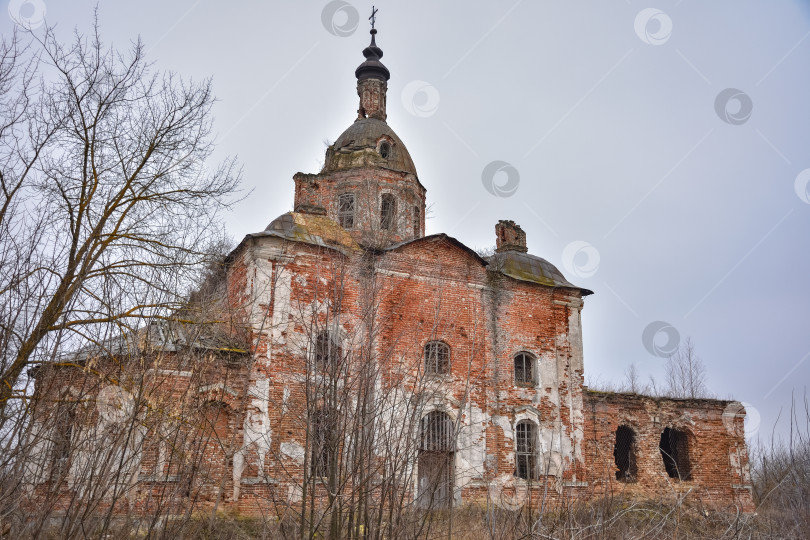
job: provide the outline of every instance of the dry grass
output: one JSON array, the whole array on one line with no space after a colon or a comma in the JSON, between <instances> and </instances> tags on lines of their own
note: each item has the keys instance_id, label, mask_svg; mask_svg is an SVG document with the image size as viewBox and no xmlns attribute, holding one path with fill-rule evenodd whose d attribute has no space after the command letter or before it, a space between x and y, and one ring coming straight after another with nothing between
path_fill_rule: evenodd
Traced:
<instances>
[{"instance_id":1,"label":"dry grass","mask_svg":"<svg viewBox=\"0 0 810 540\"><path fill-rule=\"evenodd\" d=\"M504 539L581 540L681 539L704 540L736 539L755 540L810 539L810 507L797 513L771 505L752 515L709 511L699 503L667 504L653 500L636 500L612 498L558 506L540 514L537 509L512 512L473 505L442 511L408 513L402 525L392 531L344 531L342 538L488 540ZM294 523L280 524L274 520L221 516L215 519L201 518L171 525L171 538L210 540L232 540L298 538L298 531ZM127 532L119 530L115 538L127 537ZM316 534L315 538L326 538L326 535Z\"/></svg>"},{"instance_id":2,"label":"dry grass","mask_svg":"<svg viewBox=\"0 0 810 540\"><path fill-rule=\"evenodd\" d=\"M418 539L493 540L520 539L543 540L651 540L662 539L723 540L804 540L810 537L810 407L805 400L802 423L797 422L795 411L791 411L792 427L789 441L756 446L751 457L751 470L757 514L743 514L731 508L726 511L719 511L703 505L698 497L652 500L612 497L582 501L571 500L538 510L537 505L513 512L472 504L457 508L433 512L405 509L400 513L396 524L382 523L379 530L354 529L342 531L340 537L348 539ZM280 523L274 519L248 518L221 514L214 518L200 516L183 520L172 520L146 535L132 523L102 524L89 520L81 526L86 538L156 538L212 540L285 539L301 538L298 524L293 520ZM323 532L317 532L313 538L328 538Z\"/></svg>"}]
</instances>

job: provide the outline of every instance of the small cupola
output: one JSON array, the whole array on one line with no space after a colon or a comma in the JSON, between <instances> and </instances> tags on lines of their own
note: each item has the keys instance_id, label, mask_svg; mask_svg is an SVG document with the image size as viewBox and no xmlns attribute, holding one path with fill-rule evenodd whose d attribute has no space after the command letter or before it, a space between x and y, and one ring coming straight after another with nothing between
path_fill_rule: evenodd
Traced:
<instances>
[{"instance_id":1,"label":"small cupola","mask_svg":"<svg viewBox=\"0 0 810 540\"><path fill-rule=\"evenodd\" d=\"M362 51L366 59L356 70L355 74L358 81L357 90L360 101L358 112L358 120L366 118L373 118L385 121L387 117L386 106L387 82L390 78L390 72L380 61L384 53L376 44L375 38L377 31L373 26L371 30L371 44Z\"/></svg>"},{"instance_id":2,"label":"small cupola","mask_svg":"<svg viewBox=\"0 0 810 540\"><path fill-rule=\"evenodd\" d=\"M376 44L377 30L373 27L377 10L373 8L371 19L371 44L363 50L365 61L355 70L357 90L360 101L357 119L326 149L323 167L318 174L299 173L294 176L295 186L294 206L296 215L302 219L315 219L325 215L362 246L377 249L423 237L425 225L425 188L419 181L415 167L407 148L386 121L386 91L390 72L380 61L384 53Z\"/></svg>"}]
</instances>

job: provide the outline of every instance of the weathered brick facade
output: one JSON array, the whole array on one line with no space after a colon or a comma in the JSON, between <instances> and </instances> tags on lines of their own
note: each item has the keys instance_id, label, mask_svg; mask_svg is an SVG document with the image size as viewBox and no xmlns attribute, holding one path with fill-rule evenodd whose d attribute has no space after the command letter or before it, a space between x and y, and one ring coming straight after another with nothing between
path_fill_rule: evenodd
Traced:
<instances>
[{"instance_id":1,"label":"weathered brick facade","mask_svg":"<svg viewBox=\"0 0 810 540\"><path fill-rule=\"evenodd\" d=\"M487 259L445 234L424 236L425 190L404 144L387 124L385 107L388 72L379 60L383 53L372 43L357 71L360 106L357 121L329 147L320 174L295 174L295 210L276 219L264 231L247 236L227 259L226 293L230 313L248 335L248 354L211 350L204 370L197 364L188 369L180 348L169 350L161 343L149 369L163 377L160 385L149 385L154 395L169 392L179 411L193 410L198 417L184 432L210 434L196 445L198 469L206 471L201 498L244 512L269 512L342 493L365 481L381 497L396 489L408 504L443 505L488 500L513 509L533 498L589 497L621 492L658 498L687 493L708 505L752 510L741 405L733 401L664 399L588 391L584 386L581 311L589 291L569 283L552 264L526 252L526 232L509 220L496 224L496 253ZM155 493L176 481L165 440L145 426L130 482L133 500L147 508ZM46 392L55 379L70 387L78 383L61 379L69 369L39 370L38 392ZM47 483L47 473L29 477L34 485ZM43 447L43 471L52 466L45 463L53 450Z\"/></svg>"},{"instance_id":2,"label":"weathered brick facade","mask_svg":"<svg viewBox=\"0 0 810 540\"><path fill-rule=\"evenodd\" d=\"M636 495L681 496L687 493L709 507L738 507L744 511L753 511L747 450L744 437L744 410L739 402L704 399L671 399L585 390L585 406L586 460L589 465L589 477L594 493L616 490ZM618 471L616 453L617 449L631 456L635 471L625 475ZM626 441L616 435L621 425L631 429L633 441ZM669 471L666 465L665 453L671 455ZM681 442L668 448L669 442ZM671 470L674 464L678 470Z\"/></svg>"}]
</instances>

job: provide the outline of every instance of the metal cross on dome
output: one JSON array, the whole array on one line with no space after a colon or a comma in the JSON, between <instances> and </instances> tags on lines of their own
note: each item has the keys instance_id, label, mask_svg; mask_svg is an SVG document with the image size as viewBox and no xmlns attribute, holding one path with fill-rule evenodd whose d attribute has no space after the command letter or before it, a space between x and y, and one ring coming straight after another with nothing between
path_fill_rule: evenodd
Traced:
<instances>
[{"instance_id":1,"label":"metal cross on dome","mask_svg":"<svg viewBox=\"0 0 810 540\"><path fill-rule=\"evenodd\" d=\"M371 22L371 26L373 30L376 20L376 14L379 10L372 6L372 13L369 19Z\"/></svg>"}]
</instances>

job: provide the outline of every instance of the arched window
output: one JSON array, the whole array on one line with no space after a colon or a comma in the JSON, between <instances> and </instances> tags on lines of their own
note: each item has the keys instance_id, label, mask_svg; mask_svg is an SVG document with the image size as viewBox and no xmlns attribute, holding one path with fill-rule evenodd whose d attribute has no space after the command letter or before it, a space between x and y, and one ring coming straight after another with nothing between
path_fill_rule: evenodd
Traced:
<instances>
[{"instance_id":1,"label":"arched window","mask_svg":"<svg viewBox=\"0 0 810 540\"><path fill-rule=\"evenodd\" d=\"M343 228L350 229L354 227L355 207L355 197L353 193L344 193L339 196L338 201L338 219L339 223Z\"/></svg>"},{"instance_id":2,"label":"arched window","mask_svg":"<svg viewBox=\"0 0 810 540\"><path fill-rule=\"evenodd\" d=\"M421 214L419 206L413 206L413 233L416 238L420 235L421 227Z\"/></svg>"},{"instance_id":3,"label":"arched window","mask_svg":"<svg viewBox=\"0 0 810 540\"><path fill-rule=\"evenodd\" d=\"M687 433L678 429L666 427L662 433L660 440L659 447L666 471L669 477L682 480L689 480L691 477L691 465L689 459L689 442Z\"/></svg>"},{"instance_id":4,"label":"arched window","mask_svg":"<svg viewBox=\"0 0 810 540\"><path fill-rule=\"evenodd\" d=\"M628 426L622 425L617 427L614 448L614 461L617 468L616 475L617 480L624 482L636 482L637 470L635 450L635 432Z\"/></svg>"},{"instance_id":5,"label":"arched window","mask_svg":"<svg viewBox=\"0 0 810 540\"><path fill-rule=\"evenodd\" d=\"M524 352L520 352L514 358L514 376L515 384L519 386L533 386L536 384L535 363L535 359L531 354Z\"/></svg>"},{"instance_id":6,"label":"arched window","mask_svg":"<svg viewBox=\"0 0 810 540\"><path fill-rule=\"evenodd\" d=\"M515 476L525 479L537 479L538 473L536 458L537 438L537 425L528 420L523 420L517 423L515 431L516 465Z\"/></svg>"},{"instance_id":7,"label":"arched window","mask_svg":"<svg viewBox=\"0 0 810 540\"><path fill-rule=\"evenodd\" d=\"M393 229L395 213L395 199L393 194L386 193L381 196L380 223L382 230L389 230Z\"/></svg>"},{"instance_id":8,"label":"arched window","mask_svg":"<svg viewBox=\"0 0 810 540\"><path fill-rule=\"evenodd\" d=\"M429 341L424 348L425 374L449 374L450 370L450 348L446 343L439 341Z\"/></svg>"},{"instance_id":9,"label":"arched window","mask_svg":"<svg viewBox=\"0 0 810 540\"><path fill-rule=\"evenodd\" d=\"M421 418L418 466L418 505L424 508L437 508L446 507L452 504L454 474L454 455L455 447L454 424L449 415L441 411L433 411Z\"/></svg>"},{"instance_id":10,"label":"arched window","mask_svg":"<svg viewBox=\"0 0 810 540\"><path fill-rule=\"evenodd\" d=\"M315 368L319 370L328 371L340 365L342 358L342 349L339 343L326 331L322 331L316 337L314 345L314 358Z\"/></svg>"}]
</instances>

